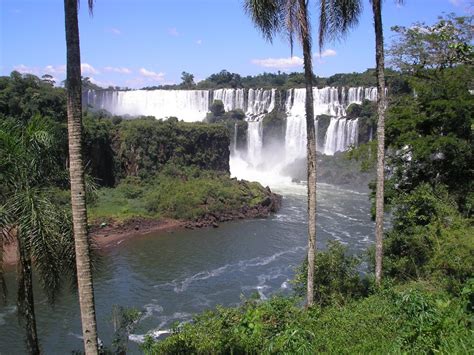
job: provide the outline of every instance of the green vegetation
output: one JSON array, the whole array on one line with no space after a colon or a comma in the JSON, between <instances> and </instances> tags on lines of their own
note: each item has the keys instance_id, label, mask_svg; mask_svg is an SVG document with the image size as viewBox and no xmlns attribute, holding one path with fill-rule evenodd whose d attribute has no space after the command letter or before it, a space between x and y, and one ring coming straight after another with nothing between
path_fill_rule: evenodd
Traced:
<instances>
[{"instance_id":1,"label":"green vegetation","mask_svg":"<svg viewBox=\"0 0 474 355\"><path fill-rule=\"evenodd\" d=\"M239 211L244 205L251 208L261 204L268 196L269 192L258 183L242 181L232 179L226 174L213 171L206 171L194 168L167 165L161 172L146 180L142 180L136 177L130 177L121 181L116 188L104 188L99 190L97 200L91 205L89 214L91 221L102 222L111 218L122 222L135 217L152 218L159 218L163 217L186 220L195 220L209 214L217 214L223 212Z\"/></svg>"},{"instance_id":2,"label":"green vegetation","mask_svg":"<svg viewBox=\"0 0 474 355\"><path fill-rule=\"evenodd\" d=\"M173 331L173 335L160 342L155 342L149 337L142 348L146 354L178 354L187 353L206 354L279 353L288 354L333 353L351 354L356 353L469 353L474 347L473 333L470 327L470 316L466 308L468 304L467 296L454 300L444 293L433 290L430 284L419 282L398 287L383 289L362 300L349 302L344 306L332 305L325 308L315 307L308 311L301 308L296 299L275 297L267 301L247 300L239 308L230 308L218 307L214 310L195 316L193 322L176 326ZM465 289L472 294L473 290Z\"/></svg>"},{"instance_id":3,"label":"green vegetation","mask_svg":"<svg viewBox=\"0 0 474 355\"><path fill-rule=\"evenodd\" d=\"M456 19L449 17L432 26L415 26L410 29L395 28L400 35L394 58L406 74L396 80L397 89L391 99L387 121L387 186L386 203L392 211L392 228L385 234L384 251L384 282L380 288L373 284L374 250L369 250L366 263L348 253L339 243L330 243L326 251L319 251L316 256L314 297L316 305L306 310L300 306L306 289L306 261L296 272L294 283L295 294L292 298L277 296L265 301L256 299L244 300L241 306L232 308L220 307L196 316L192 322L175 326L172 336L157 342L149 337L142 348L148 354L209 353L261 353L306 354L322 352L333 353L446 353L465 354L474 352L473 315L474 311L474 227L472 222L473 200L473 113L474 96L469 93L473 82L471 34L465 37L471 18ZM368 127L374 124L373 104L366 102L348 108L348 118L363 117ZM376 156L373 142L348 153L364 161L360 165L368 169ZM414 55L419 61L401 61L402 55ZM432 62L423 61L423 55L430 52ZM327 117L319 117L324 126ZM336 162L343 156L330 157Z\"/></svg>"},{"instance_id":4,"label":"green vegetation","mask_svg":"<svg viewBox=\"0 0 474 355\"><path fill-rule=\"evenodd\" d=\"M200 123L188 123L171 120L164 121L148 118L123 121L119 124L115 139L119 141L114 145L118 168L118 176L123 177L132 176L149 177L159 172L167 163L183 166L193 166L202 169L229 172L229 148L230 142L229 133L223 126Z\"/></svg>"}]
</instances>

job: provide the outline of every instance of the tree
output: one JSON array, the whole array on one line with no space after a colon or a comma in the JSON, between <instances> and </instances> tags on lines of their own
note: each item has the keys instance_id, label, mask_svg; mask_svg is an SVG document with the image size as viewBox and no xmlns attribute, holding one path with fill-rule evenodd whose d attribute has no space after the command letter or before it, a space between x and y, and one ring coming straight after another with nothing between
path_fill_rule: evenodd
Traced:
<instances>
[{"instance_id":1,"label":"tree","mask_svg":"<svg viewBox=\"0 0 474 355\"><path fill-rule=\"evenodd\" d=\"M11 120L5 120L0 123L0 154L2 158L0 165L0 175L2 188L0 192L2 203L0 207L0 231L2 235L1 250L4 242L16 243L19 253L17 264L18 280L18 294L17 303L20 322L25 325L27 353L40 354L40 347L36 327L32 273L34 264L41 286L52 304L66 274L74 274L74 246L70 226L70 219L65 211L53 203L51 188L57 176L61 174L54 156L53 134L50 129L52 123L38 115L25 124ZM0 277L4 273L0 265ZM4 257L0 253L0 261Z\"/></svg>"},{"instance_id":2,"label":"tree","mask_svg":"<svg viewBox=\"0 0 474 355\"><path fill-rule=\"evenodd\" d=\"M463 17L457 17L453 14L450 14L445 17L440 17L436 23L430 26L424 23L416 23L409 27L397 26L391 27L397 36L389 51L390 61L393 66L405 73L416 75L420 75L431 69L440 70L453 67L460 64L473 64L473 48L472 44L473 36L472 28L473 16Z\"/></svg>"},{"instance_id":3,"label":"tree","mask_svg":"<svg viewBox=\"0 0 474 355\"><path fill-rule=\"evenodd\" d=\"M375 265L375 280L377 285L380 285L382 273L383 235L384 193L385 144L385 113L387 104L386 101L384 41L381 10L382 0L371 0L374 21L376 64L376 71L378 95L377 100L377 113L378 117L377 130L377 167L376 190L376 221L375 236L376 242ZM329 33L340 33L344 31L344 15L344 11L351 12L354 17L352 23L356 23L362 7L362 0L328 1L321 1L330 7L326 12L327 17L322 13L320 19L320 45L321 47L325 39L325 29L328 29ZM336 3L342 3L341 7L343 11L342 16L338 8L330 9ZM402 4L403 0L396 0L398 2Z\"/></svg>"},{"instance_id":4,"label":"tree","mask_svg":"<svg viewBox=\"0 0 474 355\"><path fill-rule=\"evenodd\" d=\"M245 9L265 38L271 42L277 33L287 33L292 53L295 36L301 44L303 51L304 77L306 91L305 106L307 141L307 176L308 198L308 266L307 289L307 306L311 307L314 303L314 265L316 246L316 139L313 94L313 79L311 41L311 27L308 9L308 2L304 0L245 0ZM345 33L357 20L357 16L360 10L356 3L344 1L332 1L320 0L320 45L329 36L337 36Z\"/></svg>"},{"instance_id":5,"label":"tree","mask_svg":"<svg viewBox=\"0 0 474 355\"><path fill-rule=\"evenodd\" d=\"M376 231L375 260L375 283L380 286L382 275L383 241L384 193L384 189L385 149L385 120L386 102L384 54L384 41L381 8L381 0L372 0L372 7L374 20L375 40L376 64L377 86L378 93L377 100L377 112L378 116L377 129L377 166L376 189Z\"/></svg>"},{"instance_id":6,"label":"tree","mask_svg":"<svg viewBox=\"0 0 474 355\"><path fill-rule=\"evenodd\" d=\"M195 87L194 76L193 74L183 71L181 75L181 79L182 81L180 85L180 87L184 88L185 89L190 89L194 87Z\"/></svg>"},{"instance_id":7,"label":"tree","mask_svg":"<svg viewBox=\"0 0 474 355\"><path fill-rule=\"evenodd\" d=\"M83 157L82 152L82 108L81 65L78 20L78 0L64 0L66 45L67 49L67 75L66 79L69 155L69 167L71 191L71 201L76 258L78 290L85 350L85 354L98 354L98 342L91 267L90 254L90 247L87 228L86 198ZM89 9L92 13L93 0L88 0Z\"/></svg>"}]
</instances>

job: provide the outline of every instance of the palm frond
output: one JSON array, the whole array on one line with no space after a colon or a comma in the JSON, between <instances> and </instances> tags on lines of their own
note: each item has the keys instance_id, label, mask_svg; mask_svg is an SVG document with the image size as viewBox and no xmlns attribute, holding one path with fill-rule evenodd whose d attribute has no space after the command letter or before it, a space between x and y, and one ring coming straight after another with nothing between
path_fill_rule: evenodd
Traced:
<instances>
[{"instance_id":1,"label":"palm frond","mask_svg":"<svg viewBox=\"0 0 474 355\"><path fill-rule=\"evenodd\" d=\"M298 19L298 0L286 0L283 9L284 9L283 16L285 24L285 29L288 39L290 46L291 56L293 56L294 40L295 35L299 34Z\"/></svg>"},{"instance_id":2,"label":"palm frond","mask_svg":"<svg viewBox=\"0 0 474 355\"><path fill-rule=\"evenodd\" d=\"M7 208L9 214L16 217L15 223L18 229L18 237L22 250L33 262L34 266L38 273L40 283L50 302L54 302L62 284L64 272L66 265L70 265L70 260L64 258L71 253L64 250L70 250L74 248L74 241L70 232L70 228L65 228L64 224L68 224L71 222L63 219L64 214L62 213L61 209L54 205L48 197L47 191L36 188L30 188L28 190L16 193L11 199Z\"/></svg>"},{"instance_id":3,"label":"palm frond","mask_svg":"<svg viewBox=\"0 0 474 355\"><path fill-rule=\"evenodd\" d=\"M93 12L94 4L95 0L88 0L88 8L90 16L93 16ZM77 5L79 9L80 6L80 0L77 0Z\"/></svg>"},{"instance_id":4,"label":"palm frond","mask_svg":"<svg viewBox=\"0 0 474 355\"><path fill-rule=\"evenodd\" d=\"M321 51L326 41L333 40L344 37L348 32L352 28L358 24L360 15L362 12L363 6L361 0L320 0L319 17L319 47Z\"/></svg>"},{"instance_id":5,"label":"palm frond","mask_svg":"<svg viewBox=\"0 0 474 355\"><path fill-rule=\"evenodd\" d=\"M265 39L271 43L275 35L282 29L283 15L282 0L244 0L244 9L251 18L256 27L261 31Z\"/></svg>"}]
</instances>

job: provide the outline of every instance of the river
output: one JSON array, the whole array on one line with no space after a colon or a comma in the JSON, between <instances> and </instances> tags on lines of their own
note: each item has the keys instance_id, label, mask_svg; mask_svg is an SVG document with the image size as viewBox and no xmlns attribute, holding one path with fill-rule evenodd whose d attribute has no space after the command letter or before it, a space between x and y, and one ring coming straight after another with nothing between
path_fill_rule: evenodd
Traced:
<instances>
[{"instance_id":1,"label":"river","mask_svg":"<svg viewBox=\"0 0 474 355\"><path fill-rule=\"evenodd\" d=\"M139 308L146 313L131 337L130 353L138 353L138 343L148 331L168 330L172 323L190 320L193 314L219 305L237 305L243 296L249 296L257 292L263 300L273 294L290 292L290 281L294 274L294 270L304 259L306 252L307 227L306 220L306 186L275 178L270 174L259 176L241 176L265 181L269 176L271 189L283 195L282 210L266 219L245 220L225 223L216 229L186 230L156 235L143 236L128 240L107 252L100 267L94 275L94 282L99 334L105 345L110 344L113 332L111 314L113 305ZM370 204L367 193L344 189L326 184L318 184L318 221L317 248L324 248L328 240L338 240L347 245L350 251L362 255L371 243L374 226L370 219ZM63 292L54 309L47 305L45 297L36 286L36 316L40 341L43 351L48 354L63 354L82 349L79 309L76 295L72 292ZM0 305L0 354L17 354L22 352L24 331L18 324L15 305L15 273L7 273L6 277L10 292L7 305Z\"/></svg>"}]
</instances>

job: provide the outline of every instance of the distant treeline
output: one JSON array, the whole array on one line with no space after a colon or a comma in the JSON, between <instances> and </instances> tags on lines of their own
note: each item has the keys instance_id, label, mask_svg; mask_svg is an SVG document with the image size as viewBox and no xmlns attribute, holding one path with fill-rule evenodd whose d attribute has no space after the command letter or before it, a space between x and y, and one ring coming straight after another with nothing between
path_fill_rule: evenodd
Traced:
<instances>
[{"instance_id":1,"label":"distant treeline","mask_svg":"<svg viewBox=\"0 0 474 355\"><path fill-rule=\"evenodd\" d=\"M178 84L151 86L141 88L145 90L155 90L159 89L166 90L206 90L226 88L265 88L263 89L275 88L284 90L292 88L300 88L304 87L304 74L299 72L287 73L278 71L277 73L264 73L253 76L242 76L237 73L233 73L226 70L218 72L197 83L194 82L194 74L183 72L181 78L182 82ZM333 75L327 78L316 76L313 77L314 85L320 88L328 86L343 87L355 87L359 86L368 87L372 87L376 86L376 78L374 69L369 69L362 73L342 73ZM401 73L387 68L386 73L387 85L390 91L400 92L408 90L408 85ZM92 83L86 77L83 82L85 88L97 90L104 89ZM106 90L129 90L131 89L109 86Z\"/></svg>"},{"instance_id":2,"label":"distant treeline","mask_svg":"<svg viewBox=\"0 0 474 355\"><path fill-rule=\"evenodd\" d=\"M84 134L83 145L87 172L102 185L113 186L121 179L129 176L146 177L153 175L167 164L179 166L193 166L200 169L229 173L229 132L224 126L201 123L191 123L179 122L175 117L157 121L154 117L144 117L132 120L126 120L119 116L113 116L104 111L85 111L83 119ZM54 135L54 147L52 154L57 166L64 168L67 164L67 123L65 90L54 86L48 78L39 78L33 75L13 72L10 76L0 77L0 124L10 127L26 127L29 121L35 117L46 123L49 129Z\"/></svg>"}]
</instances>

